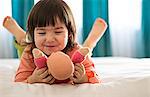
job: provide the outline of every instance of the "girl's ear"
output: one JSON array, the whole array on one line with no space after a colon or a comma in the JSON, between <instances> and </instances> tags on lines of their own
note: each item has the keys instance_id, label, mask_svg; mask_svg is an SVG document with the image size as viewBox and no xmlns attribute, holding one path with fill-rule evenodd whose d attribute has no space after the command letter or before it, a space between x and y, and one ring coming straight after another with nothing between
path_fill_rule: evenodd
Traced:
<instances>
[{"instance_id":1,"label":"girl's ear","mask_svg":"<svg viewBox=\"0 0 150 97\"><path fill-rule=\"evenodd\" d=\"M74 35L70 34L69 33L68 40L70 40L70 42L73 42L74 41L73 36Z\"/></svg>"},{"instance_id":2,"label":"girl's ear","mask_svg":"<svg viewBox=\"0 0 150 97\"><path fill-rule=\"evenodd\" d=\"M26 35L25 41L28 43L32 43L33 42L31 37L28 32Z\"/></svg>"},{"instance_id":3,"label":"girl's ear","mask_svg":"<svg viewBox=\"0 0 150 97\"><path fill-rule=\"evenodd\" d=\"M70 35L69 33L68 38L71 39L72 37L71 33Z\"/></svg>"}]
</instances>

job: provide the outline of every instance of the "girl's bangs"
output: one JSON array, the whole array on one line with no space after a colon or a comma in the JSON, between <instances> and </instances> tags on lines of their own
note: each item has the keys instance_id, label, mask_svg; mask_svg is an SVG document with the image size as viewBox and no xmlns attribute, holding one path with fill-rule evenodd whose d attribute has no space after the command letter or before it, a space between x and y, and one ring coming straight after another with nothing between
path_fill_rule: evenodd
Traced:
<instances>
[{"instance_id":1,"label":"girl's bangs","mask_svg":"<svg viewBox=\"0 0 150 97\"><path fill-rule=\"evenodd\" d=\"M50 25L55 26L55 23L56 25L58 18L59 20L59 21L66 24L67 22L66 23L67 19L67 16L65 12L62 8L58 7L54 8L50 8L52 9L48 8L44 8L38 11L40 12L36 13L39 14L34 16L37 16L33 18L37 21L34 21L34 26L37 27L44 27Z\"/></svg>"}]
</instances>

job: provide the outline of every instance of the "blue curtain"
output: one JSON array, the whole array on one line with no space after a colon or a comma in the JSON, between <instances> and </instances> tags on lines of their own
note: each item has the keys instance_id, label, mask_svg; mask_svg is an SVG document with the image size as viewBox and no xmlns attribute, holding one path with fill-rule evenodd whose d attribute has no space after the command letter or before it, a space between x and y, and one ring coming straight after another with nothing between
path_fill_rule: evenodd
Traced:
<instances>
[{"instance_id":1,"label":"blue curtain","mask_svg":"<svg viewBox=\"0 0 150 97\"><path fill-rule=\"evenodd\" d=\"M12 0L12 16L17 22L21 27L22 28L25 30L26 30L26 23L28 15L30 10L34 4L34 0ZM15 58L18 57L17 54L17 52L15 48L14 49L14 56Z\"/></svg>"},{"instance_id":2,"label":"blue curtain","mask_svg":"<svg viewBox=\"0 0 150 97\"><path fill-rule=\"evenodd\" d=\"M145 53L145 57L150 57L150 9L149 11L150 7L150 0L143 0L142 3L142 27L143 37L144 45L145 51L144 49Z\"/></svg>"},{"instance_id":3,"label":"blue curtain","mask_svg":"<svg viewBox=\"0 0 150 97\"><path fill-rule=\"evenodd\" d=\"M83 0L83 41L85 40L89 33L96 18L99 17L103 18L107 23L107 25L109 21L108 20L108 0ZM111 46L110 40L109 25L108 28L101 40L99 41L97 45L94 49L93 51L93 55L94 57L105 56L110 56L112 55Z\"/></svg>"}]
</instances>

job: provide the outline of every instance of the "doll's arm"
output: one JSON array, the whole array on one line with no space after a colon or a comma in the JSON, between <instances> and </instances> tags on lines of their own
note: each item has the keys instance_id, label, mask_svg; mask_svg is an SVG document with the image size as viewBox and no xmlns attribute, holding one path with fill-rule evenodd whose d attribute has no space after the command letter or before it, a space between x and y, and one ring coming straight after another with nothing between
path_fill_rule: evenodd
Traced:
<instances>
[{"instance_id":1,"label":"doll's arm","mask_svg":"<svg viewBox=\"0 0 150 97\"><path fill-rule=\"evenodd\" d=\"M35 47L32 51L34 58L35 65L40 69L41 68L46 67L46 64L47 58L45 54L43 52L36 48Z\"/></svg>"}]
</instances>

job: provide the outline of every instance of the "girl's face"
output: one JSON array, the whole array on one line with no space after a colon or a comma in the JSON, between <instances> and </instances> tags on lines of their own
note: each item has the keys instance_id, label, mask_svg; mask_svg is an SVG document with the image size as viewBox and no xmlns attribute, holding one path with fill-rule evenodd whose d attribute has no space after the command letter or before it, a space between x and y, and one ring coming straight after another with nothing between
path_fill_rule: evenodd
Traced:
<instances>
[{"instance_id":1,"label":"girl's face","mask_svg":"<svg viewBox=\"0 0 150 97\"><path fill-rule=\"evenodd\" d=\"M62 23L58 20L55 25L56 26L51 26L51 25L44 27L36 27L34 31L34 39L36 47L42 51L46 54L49 55L53 52L59 51L63 50L66 46L68 41L68 31L65 25L65 24Z\"/></svg>"}]
</instances>

